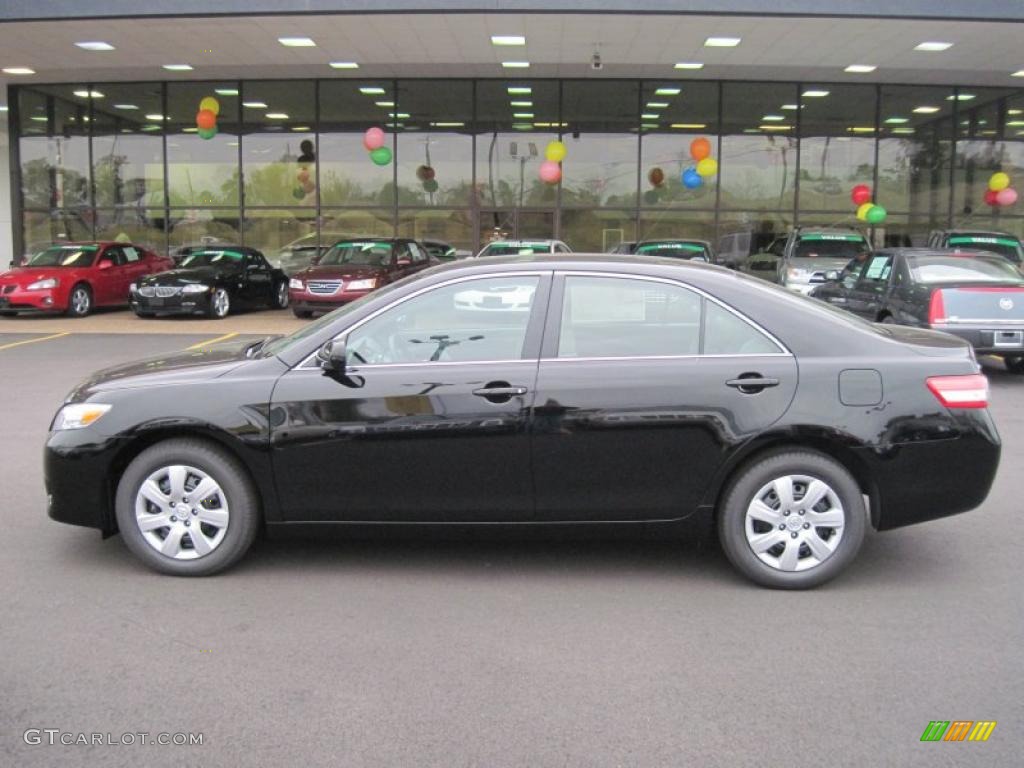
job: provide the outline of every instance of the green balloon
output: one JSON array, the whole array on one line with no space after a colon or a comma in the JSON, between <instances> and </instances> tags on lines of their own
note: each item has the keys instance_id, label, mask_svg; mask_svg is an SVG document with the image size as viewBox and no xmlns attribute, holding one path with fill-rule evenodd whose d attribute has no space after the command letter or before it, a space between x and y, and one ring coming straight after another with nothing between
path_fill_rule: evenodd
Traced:
<instances>
[{"instance_id":1,"label":"green balloon","mask_svg":"<svg viewBox=\"0 0 1024 768\"><path fill-rule=\"evenodd\" d=\"M198 129L198 134L202 139L207 140L211 139L218 134L218 130L215 125L213 128L207 129Z\"/></svg>"},{"instance_id":2,"label":"green balloon","mask_svg":"<svg viewBox=\"0 0 1024 768\"><path fill-rule=\"evenodd\" d=\"M376 165L381 166L389 164L392 159L392 152L390 148L386 147L380 147L370 152L370 158Z\"/></svg>"},{"instance_id":3,"label":"green balloon","mask_svg":"<svg viewBox=\"0 0 1024 768\"><path fill-rule=\"evenodd\" d=\"M424 190L429 193L434 193L438 191L439 186L437 181L433 179L429 179L424 181L422 185Z\"/></svg>"},{"instance_id":4,"label":"green balloon","mask_svg":"<svg viewBox=\"0 0 1024 768\"><path fill-rule=\"evenodd\" d=\"M866 218L867 222L871 224L880 224L884 222L887 216L887 210L881 206L875 205L867 211Z\"/></svg>"},{"instance_id":5,"label":"green balloon","mask_svg":"<svg viewBox=\"0 0 1024 768\"><path fill-rule=\"evenodd\" d=\"M294 198L300 200L304 198L306 194L302 187L295 187L292 193Z\"/></svg>"}]
</instances>

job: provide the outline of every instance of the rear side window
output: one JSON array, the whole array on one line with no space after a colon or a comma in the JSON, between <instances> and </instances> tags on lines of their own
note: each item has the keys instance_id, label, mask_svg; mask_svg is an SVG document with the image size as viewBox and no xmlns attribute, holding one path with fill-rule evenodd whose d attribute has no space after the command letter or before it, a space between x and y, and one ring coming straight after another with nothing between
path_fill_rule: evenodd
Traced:
<instances>
[{"instance_id":1,"label":"rear side window","mask_svg":"<svg viewBox=\"0 0 1024 768\"><path fill-rule=\"evenodd\" d=\"M747 355L776 354L782 351L770 338L743 319L711 301L705 301L704 332L703 353L707 355Z\"/></svg>"},{"instance_id":2,"label":"rear side window","mask_svg":"<svg viewBox=\"0 0 1024 768\"><path fill-rule=\"evenodd\" d=\"M917 256L909 259L909 266L912 278L916 283L933 284L956 282L994 282L1024 284L1024 278L1018 270L1008 262L997 257L974 257L966 254L961 256L951 255Z\"/></svg>"}]
</instances>

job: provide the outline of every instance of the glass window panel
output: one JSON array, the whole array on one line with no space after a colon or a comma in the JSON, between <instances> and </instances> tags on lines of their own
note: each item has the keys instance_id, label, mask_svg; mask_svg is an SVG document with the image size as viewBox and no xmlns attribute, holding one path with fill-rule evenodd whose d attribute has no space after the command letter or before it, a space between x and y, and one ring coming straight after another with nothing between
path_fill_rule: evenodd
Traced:
<instances>
[{"instance_id":1,"label":"glass window panel","mask_svg":"<svg viewBox=\"0 0 1024 768\"><path fill-rule=\"evenodd\" d=\"M237 210L221 210L190 209L186 210L172 210L169 222L169 233L170 255L181 254L183 249L206 246L241 245L241 236L239 222L239 214Z\"/></svg>"},{"instance_id":2,"label":"glass window panel","mask_svg":"<svg viewBox=\"0 0 1024 768\"><path fill-rule=\"evenodd\" d=\"M217 83L171 83L167 85L168 114L163 117L167 135L168 186L171 206L237 206L239 202L239 99L237 95L218 94L217 91L238 91L238 82L228 81ZM204 139L197 133L196 116L202 99L211 96L218 99L217 134L209 139ZM160 124L158 119L148 124ZM160 113L152 113L159 118Z\"/></svg>"},{"instance_id":3,"label":"glass window panel","mask_svg":"<svg viewBox=\"0 0 1024 768\"><path fill-rule=\"evenodd\" d=\"M54 243L92 240L92 215L86 208L73 211L57 210L49 212L37 212L27 211L22 214L24 253L23 251L21 262Z\"/></svg>"},{"instance_id":4,"label":"glass window panel","mask_svg":"<svg viewBox=\"0 0 1024 768\"><path fill-rule=\"evenodd\" d=\"M721 214L718 222L717 257L720 263L735 267L743 267L754 253L767 253L770 247L780 239L787 236L793 225L791 213L753 212L730 212Z\"/></svg>"},{"instance_id":5,"label":"glass window panel","mask_svg":"<svg viewBox=\"0 0 1024 768\"><path fill-rule=\"evenodd\" d=\"M721 208L728 209L784 210L793 208L797 157L796 118L798 95L796 85L764 83L724 83L723 88L723 118L721 155L719 159ZM766 116L782 116L783 120L764 120Z\"/></svg>"},{"instance_id":6,"label":"glass window panel","mask_svg":"<svg viewBox=\"0 0 1024 768\"><path fill-rule=\"evenodd\" d=\"M19 145L23 196L26 208L73 208L90 205L88 124L90 120L88 90L86 86L64 85L19 89L20 136Z\"/></svg>"},{"instance_id":7,"label":"glass window panel","mask_svg":"<svg viewBox=\"0 0 1024 768\"><path fill-rule=\"evenodd\" d=\"M1021 187L1020 181L1024 180L1024 93L1010 90L978 88L959 88L958 97L956 160L954 175L955 213L962 219L969 217L973 225L984 219L986 226L997 227L998 218L1013 209L989 207L984 201L989 179L993 173L1001 171L1010 175L1012 186Z\"/></svg>"},{"instance_id":8,"label":"glass window panel","mask_svg":"<svg viewBox=\"0 0 1024 768\"><path fill-rule=\"evenodd\" d=\"M874 182L876 101L877 89L869 85L803 85L800 101L802 108L799 112L800 136L800 181L799 204L801 211L816 210L853 211L849 193L854 185L862 183L871 186ZM785 110L777 110L772 117L785 117Z\"/></svg>"},{"instance_id":9,"label":"glass window panel","mask_svg":"<svg viewBox=\"0 0 1024 768\"><path fill-rule=\"evenodd\" d=\"M294 209L246 209L243 234L245 245L261 251L270 263L276 266L289 254L283 253L298 240L316 232L316 219L314 210Z\"/></svg>"},{"instance_id":10,"label":"glass window panel","mask_svg":"<svg viewBox=\"0 0 1024 768\"><path fill-rule=\"evenodd\" d=\"M387 237L394 236L394 213L392 209L368 209L351 208L353 209L335 210L325 209L321 211L321 233L331 233L383 236ZM325 235L321 234L322 240L326 241Z\"/></svg>"},{"instance_id":11,"label":"glass window panel","mask_svg":"<svg viewBox=\"0 0 1024 768\"><path fill-rule=\"evenodd\" d=\"M468 256L473 250L475 244L473 237L472 213L468 210L427 209L425 210L400 210L398 222L398 235L422 241L430 241L447 243Z\"/></svg>"},{"instance_id":12,"label":"glass window panel","mask_svg":"<svg viewBox=\"0 0 1024 768\"><path fill-rule=\"evenodd\" d=\"M647 82L643 83L643 99L641 123L644 127L642 141L641 205L647 207L715 208L717 179L712 177L704 180L700 187L691 189L684 186L681 179L683 171L696 165L689 151L691 142L698 137L705 137L712 143L712 157L716 157L718 149L719 84L688 81L671 83Z\"/></svg>"},{"instance_id":13,"label":"glass window panel","mask_svg":"<svg viewBox=\"0 0 1024 768\"><path fill-rule=\"evenodd\" d=\"M96 207L158 207L164 205L163 121L147 120L146 115L161 114L163 102L161 83L131 83L127 84L100 84L92 86L93 179Z\"/></svg>"},{"instance_id":14,"label":"glass window panel","mask_svg":"<svg viewBox=\"0 0 1024 768\"><path fill-rule=\"evenodd\" d=\"M163 254L167 252L164 209L144 209L136 208L129 212L122 209L97 209L95 239L100 240L107 240L132 243L146 248L156 253Z\"/></svg>"},{"instance_id":15,"label":"glass window panel","mask_svg":"<svg viewBox=\"0 0 1024 768\"><path fill-rule=\"evenodd\" d=\"M623 211L601 208L592 209L566 209L561 212L561 239L576 252L591 253L608 253L621 244L636 241L636 219L634 210Z\"/></svg>"},{"instance_id":16,"label":"glass window panel","mask_svg":"<svg viewBox=\"0 0 1024 768\"><path fill-rule=\"evenodd\" d=\"M693 211L665 210L663 211L641 211L640 220L640 238L644 240L661 239L689 238L714 242L715 228L715 216L713 211L702 212Z\"/></svg>"},{"instance_id":17,"label":"glass window panel","mask_svg":"<svg viewBox=\"0 0 1024 768\"><path fill-rule=\"evenodd\" d=\"M242 162L246 206L301 205L316 207L316 182L315 87L312 81L245 81L242 85L243 117ZM266 108L244 107L245 103L266 104Z\"/></svg>"},{"instance_id":18,"label":"glass window panel","mask_svg":"<svg viewBox=\"0 0 1024 768\"><path fill-rule=\"evenodd\" d=\"M705 306L703 354L712 355L738 354L747 355L770 354L782 352L778 346L761 332L736 315L711 301L706 301Z\"/></svg>"},{"instance_id":19,"label":"glass window panel","mask_svg":"<svg viewBox=\"0 0 1024 768\"><path fill-rule=\"evenodd\" d=\"M563 163L562 207L623 206L636 204L637 172L638 83L634 81L564 81L562 97L563 140L568 151ZM532 106L526 112L535 112Z\"/></svg>"}]
</instances>

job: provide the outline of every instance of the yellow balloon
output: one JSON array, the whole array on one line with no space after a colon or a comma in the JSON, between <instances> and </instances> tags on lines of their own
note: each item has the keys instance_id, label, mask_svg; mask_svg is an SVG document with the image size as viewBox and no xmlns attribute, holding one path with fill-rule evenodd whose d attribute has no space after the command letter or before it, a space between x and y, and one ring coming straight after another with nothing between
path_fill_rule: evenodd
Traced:
<instances>
[{"instance_id":1,"label":"yellow balloon","mask_svg":"<svg viewBox=\"0 0 1024 768\"><path fill-rule=\"evenodd\" d=\"M566 147L563 142L555 140L549 143L545 150L545 157L548 161L557 162L561 162L566 157L567 151Z\"/></svg>"},{"instance_id":2,"label":"yellow balloon","mask_svg":"<svg viewBox=\"0 0 1024 768\"><path fill-rule=\"evenodd\" d=\"M201 111L204 110L208 110L217 115L219 114L219 103L217 99L211 96L207 96L202 99L199 106Z\"/></svg>"},{"instance_id":3,"label":"yellow balloon","mask_svg":"<svg viewBox=\"0 0 1024 768\"><path fill-rule=\"evenodd\" d=\"M1010 186L1010 180L1008 174L1001 172L997 172L991 176L988 185L989 189L998 192Z\"/></svg>"},{"instance_id":4,"label":"yellow balloon","mask_svg":"<svg viewBox=\"0 0 1024 768\"><path fill-rule=\"evenodd\" d=\"M710 177L716 175L718 168L718 164L716 160L710 157L706 157L698 162L696 166L696 172L702 177Z\"/></svg>"},{"instance_id":5,"label":"yellow balloon","mask_svg":"<svg viewBox=\"0 0 1024 768\"><path fill-rule=\"evenodd\" d=\"M874 203L870 202L867 202L862 204L857 208L856 215L857 220L866 221L868 212L873 206L874 208Z\"/></svg>"}]
</instances>

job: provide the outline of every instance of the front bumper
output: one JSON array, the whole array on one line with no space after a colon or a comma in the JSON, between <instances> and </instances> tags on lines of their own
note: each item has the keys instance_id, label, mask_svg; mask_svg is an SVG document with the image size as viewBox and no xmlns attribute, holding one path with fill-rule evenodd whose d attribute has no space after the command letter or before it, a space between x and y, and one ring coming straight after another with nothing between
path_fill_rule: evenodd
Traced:
<instances>
[{"instance_id":1,"label":"front bumper","mask_svg":"<svg viewBox=\"0 0 1024 768\"><path fill-rule=\"evenodd\" d=\"M59 288L29 291L16 285L12 291L9 286L0 286L0 311L61 312L67 310L67 298Z\"/></svg>"},{"instance_id":2,"label":"front bumper","mask_svg":"<svg viewBox=\"0 0 1024 768\"><path fill-rule=\"evenodd\" d=\"M116 440L99 435L90 428L50 432L44 451L44 482L47 495L49 517L63 523L94 528L109 534L117 530L113 507L113 490L109 483L113 458L118 444Z\"/></svg>"},{"instance_id":3,"label":"front bumper","mask_svg":"<svg viewBox=\"0 0 1024 768\"><path fill-rule=\"evenodd\" d=\"M808 295L815 289L825 284L824 282L805 283L795 282L784 282L783 286L788 289L803 295Z\"/></svg>"},{"instance_id":4,"label":"front bumper","mask_svg":"<svg viewBox=\"0 0 1024 768\"><path fill-rule=\"evenodd\" d=\"M970 343L978 354L1011 355L1024 355L1024 323L1017 325L1007 325L992 323L991 325L941 324L936 324L928 326L934 330L941 331L958 337Z\"/></svg>"},{"instance_id":5,"label":"front bumper","mask_svg":"<svg viewBox=\"0 0 1024 768\"><path fill-rule=\"evenodd\" d=\"M319 312L328 312L350 302L360 298L372 292L371 290L342 290L333 294L316 294L305 290L289 289L289 303L292 308L300 311Z\"/></svg>"},{"instance_id":6,"label":"front bumper","mask_svg":"<svg viewBox=\"0 0 1024 768\"><path fill-rule=\"evenodd\" d=\"M167 298L151 297L145 297L136 293L131 296L130 303L132 309L137 312L158 315L187 315L208 312L210 305L210 293L190 294L184 294Z\"/></svg>"}]
</instances>

